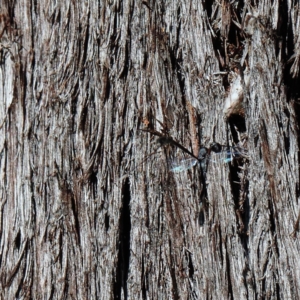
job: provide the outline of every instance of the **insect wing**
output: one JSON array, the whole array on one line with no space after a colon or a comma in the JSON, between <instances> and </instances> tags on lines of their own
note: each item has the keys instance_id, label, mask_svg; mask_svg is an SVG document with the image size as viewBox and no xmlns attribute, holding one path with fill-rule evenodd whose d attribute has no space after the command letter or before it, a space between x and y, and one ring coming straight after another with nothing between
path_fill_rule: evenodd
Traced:
<instances>
[{"instance_id":1,"label":"insect wing","mask_svg":"<svg viewBox=\"0 0 300 300\"><path fill-rule=\"evenodd\" d=\"M187 158L189 159L185 159L177 161L171 161L170 164L171 166L170 171L175 172L181 172L190 169L196 165L198 161L194 158Z\"/></svg>"},{"instance_id":2,"label":"insect wing","mask_svg":"<svg viewBox=\"0 0 300 300\"><path fill-rule=\"evenodd\" d=\"M238 159L244 157L246 157L246 149L239 147L233 147L226 149L218 153L215 153L211 154L211 162L216 163L220 161L226 163L232 162L233 160Z\"/></svg>"}]
</instances>

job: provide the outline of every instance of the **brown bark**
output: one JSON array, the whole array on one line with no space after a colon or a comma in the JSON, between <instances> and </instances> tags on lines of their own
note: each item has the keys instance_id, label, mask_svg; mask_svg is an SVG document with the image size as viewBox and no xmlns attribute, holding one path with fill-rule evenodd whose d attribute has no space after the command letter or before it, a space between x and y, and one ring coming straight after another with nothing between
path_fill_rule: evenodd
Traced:
<instances>
[{"instance_id":1,"label":"brown bark","mask_svg":"<svg viewBox=\"0 0 300 300\"><path fill-rule=\"evenodd\" d=\"M1 299L296 299L300 298L299 227L299 80L300 34L299 3L295 1L267 1L249 4L223 0L212 5L206 1L57 1L26 1L22 2L3 0L0 19L0 191ZM168 170L168 157L182 153L169 144L158 148L155 136L139 129L157 130L174 138L196 155L200 146L209 146L212 142L233 145L243 142L248 151L248 157L231 164L209 163L205 183L197 167L181 173L173 173ZM146 160L146 155L158 150Z\"/></svg>"}]
</instances>

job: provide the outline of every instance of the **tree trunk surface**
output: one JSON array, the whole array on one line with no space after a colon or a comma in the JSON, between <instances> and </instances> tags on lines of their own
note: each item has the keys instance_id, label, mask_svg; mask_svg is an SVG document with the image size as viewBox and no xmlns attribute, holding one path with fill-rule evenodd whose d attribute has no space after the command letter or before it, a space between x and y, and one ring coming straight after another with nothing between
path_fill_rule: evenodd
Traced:
<instances>
[{"instance_id":1,"label":"tree trunk surface","mask_svg":"<svg viewBox=\"0 0 300 300\"><path fill-rule=\"evenodd\" d=\"M300 48L300 3L294 0L238 1L161 1L111 1L15 1L3 0L1 4L0 27L0 240L0 299L300 299L299 188ZM188 155L170 143L161 143L176 140L197 157L200 147L209 147L214 142L229 146L243 147L243 157L228 164L218 161L219 154L210 152L206 175L198 165L182 172L170 172L170 159L187 159Z\"/></svg>"}]
</instances>

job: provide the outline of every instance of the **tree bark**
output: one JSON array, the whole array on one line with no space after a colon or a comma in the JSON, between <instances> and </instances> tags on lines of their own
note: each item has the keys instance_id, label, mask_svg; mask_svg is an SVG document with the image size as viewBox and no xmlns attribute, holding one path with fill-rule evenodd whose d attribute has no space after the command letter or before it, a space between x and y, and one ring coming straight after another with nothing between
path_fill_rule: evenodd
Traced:
<instances>
[{"instance_id":1,"label":"tree bark","mask_svg":"<svg viewBox=\"0 0 300 300\"><path fill-rule=\"evenodd\" d=\"M299 125L300 111L299 100L300 18L298 1L231 1L139 1L12 1L4 0L1 6L0 25L0 189L1 299L296 299L300 299L299 224L299 148L300 138ZM224 145L245 147L247 154L243 158L229 164L214 162L216 154L211 153L205 177L198 166L180 173L169 172L169 159L175 156L188 157L172 144L159 145L153 132L174 139L198 157L199 148L218 142Z\"/></svg>"}]
</instances>

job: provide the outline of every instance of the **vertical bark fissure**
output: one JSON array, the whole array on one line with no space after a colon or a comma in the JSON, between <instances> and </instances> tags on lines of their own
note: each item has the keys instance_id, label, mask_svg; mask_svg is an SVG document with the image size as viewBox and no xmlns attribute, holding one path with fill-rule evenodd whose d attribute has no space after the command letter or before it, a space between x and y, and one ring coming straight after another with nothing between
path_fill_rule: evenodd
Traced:
<instances>
[{"instance_id":1,"label":"vertical bark fissure","mask_svg":"<svg viewBox=\"0 0 300 300\"><path fill-rule=\"evenodd\" d=\"M130 270L130 249L131 231L130 200L131 202L130 183L128 178L126 178L122 188L122 205L120 214L119 225L119 237L117 242L118 256L115 279L114 288L114 295L115 299L122 299L123 294L124 299L128 299L128 288L127 281Z\"/></svg>"}]
</instances>

